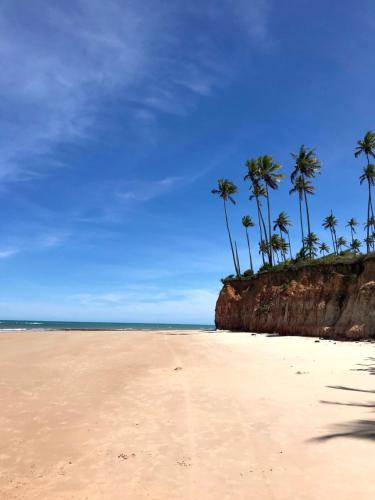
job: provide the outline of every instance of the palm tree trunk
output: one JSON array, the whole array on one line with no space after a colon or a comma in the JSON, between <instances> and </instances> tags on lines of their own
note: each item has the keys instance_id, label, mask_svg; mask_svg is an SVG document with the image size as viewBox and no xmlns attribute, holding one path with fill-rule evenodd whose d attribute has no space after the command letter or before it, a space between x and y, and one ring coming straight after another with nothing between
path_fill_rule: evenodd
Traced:
<instances>
[{"instance_id":1,"label":"palm tree trunk","mask_svg":"<svg viewBox=\"0 0 375 500\"><path fill-rule=\"evenodd\" d=\"M267 203L268 213L268 226L269 242L271 242L271 220L270 209L269 192L267 182L266 184ZM269 253L270 259L270 264L272 267L273 262L272 261L272 250L271 248Z\"/></svg>"},{"instance_id":2,"label":"palm tree trunk","mask_svg":"<svg viewBox=\"0 0 375 500\"><path fill-rule=\"evenodd\" d=\"M230 230L229 225L226 206L226 202L224 199L224 208L226 224L228 234L231 248L232 256L236 274L237 274L237 277L240 274L238 269L237 266L236 259L233 246Z\"/></svg>"},{"instance_id":3,"label":"palm tree trunk","mask_svg":"<svg viewBox=\"0 0 375 500\"><path fill-rule=\"evenodd\" d=\"M281 251L282 259L285 263L286 260L284 251ZM279 227L280 237L282 239L283 239L282 232L280 228Z\"/></svg>"},{"instance_id":4,"label":"palm tree trunk","mask_svg":"<svg viewBox=\"0 0 375 500\"><path fill-rule=\"evenodd\" d=\"M337 255L339 253L338 248L337 241L337 237L335 228L333 226L333 230L335 245Z\"/></svg>"},{"instance_id":5,"label":"palm tree trunk","mask_svg":"<svg viewBox=\"0 0 375 500\"><path fill-rule=\"evenodd\" d=\"M370 226L370 220L372 207L371 190L371 186L369 178L368 181L368 198L367 225L367 253L369 253L370 246L369 242Z\"/></svg>"},{"instance_id":6,"label":"palm tree trunk","mask_svg":"<svg viewBox=\"0 0 375 500\"><path fill-rule=\"evenodd\" d=\"M303 226L302 209L302 197L303 196L299 195L299 203L300 221L301 226L302 244L302 248L304 248L304 231Z\"/></svg>"},{"instance_id":7,"label":"palm tree trunk","mask_svg":"<svg viewBox=\"0 0 375 500\"><path fill-rule=\"evenodd\" d=\"M248 229L246 227L246 233L248 248L249 254L250 268L252 272L253 270L252 257L251 253L250 242L248 233Z\"/></svg>"},{"instance_id":8,"label":"palm tree trunk","mask_svg":"<svg viewBox=\"0 0 375 500\"><path fill-rule=\"evenodd\" d=\"M260 203L258 201L258 208L260 219L263 227L264 237L265 235L264 241L266 242L267 248L267 253L269 256L270 240L268 239L266 227L263 215L260 207Z\"/></svg>"},{"instance_id":9,"label":"palm tree trunk","mask_svg":"<svg viewBox=\"0 0 375 500\"><path fill-rule=\"evenodd\" d=\"M354 237L354 230L352 226L350 227L351 231L351 237L352 243L353 245Z\"/></svg>"},{"instance_id":10,"label":"palm tree trunk","mask_svg":"<svg viewBox=\"0 0 375 500\"><path fill-rule=\"evenodd\" d=\"M236 259L238 272L238 276L242 275L241 274L240 269L240 265L238 253L236 241L235 242L235 247Z\"/></svg>"},{"instance_id":11,"label":"palm tree trunk","mask_svg":"<svg viewBox=\"0 0 375 500\"><path fill-rule=\"evenodd\" d=\"M307 220L308 231L308 235L310 235L311 234L310 219L308 204L307 199L307 195L305 190L304 193L305 204ZM310 259L312 256L311 247L310 250Z\"/></svg>"},{"instance_id":12,"label":"palm tree trunk","mask_svg":"<svg viewBox=\"0 0 375 500\"><path fill-rule=\"evenodd\" d=\"M333 234L333 230L331 226L330 228L331 236L332 240L333 248L334 253L337 254L337 250L335 244L334 236Z\"/></svg>"},{"instance_id":13,"label":"palm tree trunk","mask_svg":"<svg viewBox=\"0 0 375 500\"><path fill-rule=\"evenodd\" d=\"M292 261L293 256L292 258L292 252L290 240L290 236L289 231L287 231L288 242L289 248L290 258Z\"/></svg>"},{"instance_id":14,"label":"palm tree trunk","mask_svg":"<svg viewBox=\"0 0 375 500\"><path fill-rule=\"evenodd\" d=\"M261 224L260 215L260 211L259 202L257 198L256 199L257 207L258 221L260 233L260 244L262 244L263 240L262 226ZM265 264L264 256L263 252L261 252L263 265Z\"/></svg>"}]
</instances>

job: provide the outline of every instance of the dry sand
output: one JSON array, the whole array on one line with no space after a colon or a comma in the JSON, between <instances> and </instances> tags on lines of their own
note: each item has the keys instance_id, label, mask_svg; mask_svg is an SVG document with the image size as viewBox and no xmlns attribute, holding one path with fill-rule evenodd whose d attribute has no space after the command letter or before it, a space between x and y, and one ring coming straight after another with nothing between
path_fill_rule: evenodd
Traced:
<instances>
[{"instance_id":1,"label":"dry sand","mask_svg":"<svg viewBox=\"0 0 375 500\"><path fill-rule=\"evenodd\" d=\"M375 376L375 345L366 343L336 343L306 338L281 338L239 333L191 332L78 332L0 333L0 499L174 500L305 499L375 499Z\"/></svg>"}]
</instances>

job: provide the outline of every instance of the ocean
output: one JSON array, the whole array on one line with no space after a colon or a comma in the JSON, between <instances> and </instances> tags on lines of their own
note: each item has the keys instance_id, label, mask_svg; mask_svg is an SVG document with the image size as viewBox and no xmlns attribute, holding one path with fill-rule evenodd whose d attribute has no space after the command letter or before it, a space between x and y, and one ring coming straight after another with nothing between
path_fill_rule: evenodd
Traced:
<instances>
[{"instance_id":1,"label":"ocean","mask_svg":"<svg viewBox=\"0 0 375 500\"><path fill-rule=\"evenodd\" d=\"M7 320L0 320L0 330L5 331L45 330L110 330L116 331L151 330L202 330L206 331L215 329L214 325L193 324L151 323L124 323L102 322L79 322L57 321L41 321Z\"/></svg>"}]
</instances>

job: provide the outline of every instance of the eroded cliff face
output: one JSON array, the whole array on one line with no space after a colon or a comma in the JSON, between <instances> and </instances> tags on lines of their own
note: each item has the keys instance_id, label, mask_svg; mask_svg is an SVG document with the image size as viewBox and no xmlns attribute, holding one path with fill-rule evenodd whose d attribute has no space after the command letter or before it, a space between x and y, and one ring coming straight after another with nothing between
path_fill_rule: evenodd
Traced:
<instances>
[{"instance_id":1,"label":"eroded cliff face","mask_svg":"<svg viewBox=\"0 0 375 500\"><path fill-rule=\"evenodd\" d=\"M283 335L294 335L317 336L352 340L368 338L375 338L375 257L368 257L349 264L323 264L304 267L296 270L278 271L264 273L247 280L232 280L225 283L221 291L216 305L215 318L216 328L223 329L262 332L276 332Z\"/></svg>"}]
</instances>

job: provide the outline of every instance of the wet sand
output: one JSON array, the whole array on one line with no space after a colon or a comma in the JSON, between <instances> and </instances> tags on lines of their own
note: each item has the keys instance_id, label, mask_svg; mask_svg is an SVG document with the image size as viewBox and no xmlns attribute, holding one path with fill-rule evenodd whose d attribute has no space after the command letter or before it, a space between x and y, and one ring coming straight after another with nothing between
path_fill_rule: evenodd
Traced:
<instances>
[{"instance_id":1,"label":"wet sand","mask_svg":"<svg viewBox=\"0 0 375 500\"><path fill-rule=\"evenodd\" d=\"M243 333L169 332L26 332L0 333L0 499L178 500L240 500L375 499L375 343L337 343L307 338L278 337Z\"/></svg>"}]
</instances>

